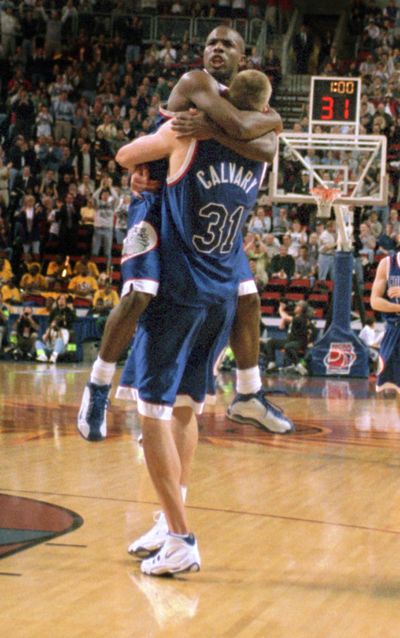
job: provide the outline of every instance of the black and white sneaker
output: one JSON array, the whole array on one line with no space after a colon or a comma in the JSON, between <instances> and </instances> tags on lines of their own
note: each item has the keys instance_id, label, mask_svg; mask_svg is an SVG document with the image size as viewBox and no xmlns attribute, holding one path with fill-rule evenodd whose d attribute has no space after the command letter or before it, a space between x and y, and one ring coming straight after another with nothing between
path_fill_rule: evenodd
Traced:
<instances>
[{"instance_id":1,"label":"black and white sneaker","mask_svg":"<svg viewBox=\"0 0 400 638\"><path fill-rule=\"evenodd\" d=\"M251 394L237 394L227 411L227 415L230 420L245 424L249 424L254 425L275 433L284 434L295 431L295 427L292 421L286 416L282 410L268 400L265 396L265 390L261 389L257 393Z\"/></svg>"}]
</instances>

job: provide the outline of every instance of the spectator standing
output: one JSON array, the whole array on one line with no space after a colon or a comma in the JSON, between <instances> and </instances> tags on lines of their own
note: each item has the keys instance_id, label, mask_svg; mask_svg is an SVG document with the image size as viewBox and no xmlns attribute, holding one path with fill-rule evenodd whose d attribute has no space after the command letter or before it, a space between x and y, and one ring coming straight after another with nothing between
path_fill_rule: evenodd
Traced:
<instances>
[{"instance_id":1,"label":"spectator standing","mask_svg":"<svg viewBox=\"0 0 400 638\"><path fill-rule=\"evenodd\" d=\"M245 247L245 251L248 258L254 262L253 267L254 265L253 271L261 282L266 283L267 281L267 274L268 258L265 245L261 238L259 234L255 234L254 239L251 243L250 248L249 246Z\"/></svg>"},{"instance_id":2,"label":"spectator standing","mask_svg":"<svg viewBox=\"0 0 400 638\"><path fill-rule=\"evenodd\" d=\"M78 208L74 205L74 198L71 193L67 193L65 200L65 202L56 213L56 221L60 224L59 233L59 238L60 248L67 254L73 253L76 245L80 216Z\"/></svg>"},{"instance_id":3,"label":"spectator standing","mask_svg":"<svg viewBox=\"0 0 400 638\"><path fill-rule=\"evenodd\" d=\"M36 131L36 137L44 136L49 138L52 134L54 119L48 108L47 104L40 104L38 113L35 119Z\"/></svg>"},{"instance_id":4,"label":"spectator standing","mask_svg":"<svg viewBox=\"0 0 400 638\"><path fill-rule=\"evenodd\" d=\"M104 178L99 189L93 195L96 207L92 245L92 255L98 256L102 248L107 261L111 261L113 235L114 215L114 211L118 201L118 195L115 189L112 187L110 178Z\"/></svg>"},{"instance_id":5,"label":"spectator standing","mask_svg":"<svg viewBox=\"0 0 400 638\"><path fill-rule=\"evenodd\" d=\"M307 25L303 23L300 28L300 32L295 35L293 45L296 58L296 72L299 74L307 74L310 59L314 44L311 34Z\"/></svg>"},{"instance_id":6,"label":"spectator standing","mask_svg":"<svg viewBox=\"0 0 400 638\"><path fill-rule=\"evenodd\" d=\"M287 209L285 207L281 207L278 212L278 216L274 218L273 223L273 227L272 231L274 235L279 238L284 236L290 229L291 223L289 218Z\"/></svg>"},{"instance_id":7,"label":"spectator standing","mask_svg":"<svg viewBox=\"0 0 400 638\"><path fill-rule=\"evenodd\" d=\"M128 44L126 48L126 63L133 62L137 63L140 60L143 35L143 24L141 19L138 15L133 15L126 26L123 34L125 40Z\"/></svg>"},{"instance_id":8,"label":"spectator standing","mask_svg":"<svg viewBox=\"0 0 400 638\"><path fill-rule=\"evenodd\" d=\"M246 0L232 0L232 17L235 19L245 19L247 11L246 10Z\"/></svg>"},{"instance_id":9,"label":"spectator standing","mask_svg":"<svg viewBox=\"0 0 400 638\"><path fill-rule=\"evenodd\" d=\"M55 205L56 206L47 211L48 233L48 241L54 242L58 245L59 240L60 224L57 218L62 205L62 199L57 198Z\"/></svg>"},{"instance_id":10,"label":"spectator standing","mask_svg":"<svg viewBox=\"0 0 400 638\"><path fill-rule=\"evenodd\" d=\"M115 213L115 240L117 244L122 244L126 236L127 231L128 215L128 210L130 205L131 199L131 194L126 194L121 196L117 207Z\"/></svg>"},{"instance_id":11,"label":"spectator standing","mask_svg":"<svg viewBox=\"0 0 400 638\"><path fill-rule=\"evenodd\" d=\"M322 280L333 279L334 273L334 257L336 244L335 221L327 221L326 228L322 222L317 222L318 244L318 279Z\"/></svg>"},{"instance_id":12,"label":"spectator standing","mask_svg":"<svg viewBox=\"0 0 400 638\"><path fill-rule=\"evenodd\" d=\"M16 134L22 134L25 138L27 140L31 138L32 128L35 121L35 111L33 103L29 96L28 92L25 88L21 88L18 92L17 98L12 105L12 111L15 121L14 129Z\"/></svg>"},{"instance_id":13,"label":"spectator standing","mask_svg":"<svg viewBox=\"0 0 400 638\"><path fill-rule=\"evenodd\" d=\"M44 11L43 15L46 21L45 44L45 52L47 57L51 59L55 55L60 54L62 49L62 23L60 18L60 14L58 10L52 9L49 18Z\"/></svg>"},{"instance_id":14,"label":"spectator standing","mask_svg":"<svg viewBox=\"0 0 400 638\"><path fill-rule=\"evenodd\" d=\"M24 197L28 195L34 196L36 193L38 184L36 178L32 174L31 169L29 165L25 165L23 168L21 173L17 175L14 183L13 190L16 194L18 198L18 201L23 200Z\"/></svg>"},{"instance_id":15,"label":"spectator standing","mask_svg":"<svg viewBox=\"0 0 400 638\"><path fill-rule=\"evenodd\" d=\"M16 38L19 26L18 19L14 16L12 5L6 4L1 13L0 18L1 37L2 51L2 55L5 59L10 58L15 54L16 42Z\"/></svg>"},{"instance_id":16,"label":"spectator standing","mask_svg":"<svg viewBox=\"0 0 400 638\"><path fill-rule=\"evenodd\" d=\"M76 38L78 31L78 26L79 18L77 10L74 5L74 0L67 0L66 4L62 8L61 14L62 30L62 35L67 38L69 37Z\"/></svg>"},{"instance_id":17,"label":"spectator standing","mask_svg":"<svg viewBox=\"0 0 400 638\"><path fill-rule=\"evenodd\" d=\"M175 63L177 59L177 52L175 48L173 46L171 41L167 40L165 43L165 47L160 50L159 55L159 62L160 60L163 64L164 63L168 60L170 62Z\"/></svg>"},{"instance_id":18,"label":"spectator standing","mask_svg":"<svg viewBox=\"0 0 400 638\"><path fill-rule=\"evenodd\" d=\"M277 56L273 47L268 47L261 62L261 68L264 73L267 74L271 82L274 92L282 79L281 65L280 58Z\"/></svg>"},{"instance_id":19,"label":"spectator standing","mask_svg":"<svg viewBox=\"0 0 400 638\"><path fill-rule=\"evenodd\" d=\"M95 217L96 210L93 197L89 197L85 206L82 207L80 211L81 221L82 225L88 228L92 231Z\"/></svg>"},{"instance_id":20,"label":"spectator standing","mask_svg":"<svg viewBox=\"0 0 400 638\"><path fill-rule=\"evenodd\" d=\"M62 91L58 99L56 99L53 105L54 119L55 117L54 136L57 143L63 138L65 138L69 144L71 139L73 118L74 116L74 105L70 102L66 91Z\"/></svg>"},{"instance_id":21,"label":"spectator standing","mask_svg":"<svg viewBox=\"0 0 400 638\"><path fill-rule=\"evenodd\" d=\"M84 176L88 176L92 180L94 181L96 177L96 159L94 150L88 142L83 142L81 146L75 156L72 162L74 169L75 173L75 177L78 181L82 181Z\"/></svg>"},{"instance_id":22,"label":"spectator standing","mask_svg":"<svg viewBox=\"0 0 400 638\"><path fill-rule=\"evenodd\" d=\"M292 249L291 253L295 258L298 256L300 247L301 246L307 243L308 238L307 233L304 228L301 224L299 219L295 218L292 223L292 226L288 233L291 239L291 245Z\"/></svg>"},{"instance_id":23,"label":"spectator standing","mask_svg":"<svg viewBox=\"0 0 400 638\"><path fill-rule=\"evenodd\" d=\"M363 266L373 263L376 245L376 239L370 228L368 223L361 223L359 229L358 241L360 245L358 252L359 255L362 259Z\"/></svg>"},{"instance_id":24,"label":"spectator standing","mask_svg":"<svg viewBox=\"0 0 400 638\"><path fill-rule=\"evenodd\" d=\"M21 46L24 63L26 64L30 58L32 58L35 49L36 41L36 37L38 30L38 25L32 10L29 6L20 20L20 28L22 40Z\"/></svg>"},{"instance_id":25,"label":"spectator standing","mask_svg":"<svg viewBox=\"0 0 400 638\"><path fill-rule=\"evenodd\" d=\"M284 245L280 245L279 254L274 256L271 261L269 268L269 274L271 277L275 277L291 279L294 275L295 271L295 261L293 257L288 254L288 248Z\"/></svg>"},{"instance_id":26,"label":"spectator standing","mask_svg":"<svg viewBox=\"0 0 400 638\"><path fill-rule=\"evenodd\" d=\"M24 202L22 208L15 218L15 231L16 239L20 241L23 247L24 253L32 252L33 255L40 255L41 235L41 226L43 219L43 213L42 208L39 204L35 203L35 199L32 195L28 195L24 198Z\"/></svg>"}]
</instances>

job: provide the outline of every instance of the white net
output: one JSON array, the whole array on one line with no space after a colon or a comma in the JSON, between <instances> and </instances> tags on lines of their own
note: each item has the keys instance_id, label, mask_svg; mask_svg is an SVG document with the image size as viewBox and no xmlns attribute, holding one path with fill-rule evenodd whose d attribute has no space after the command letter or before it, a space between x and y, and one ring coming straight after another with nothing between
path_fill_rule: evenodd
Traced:
<instances>
[{"instance_id":1,"label":"white net","mask_svg":"<svg viewBox=\"0 0 400 638\"><path fill-rule=\"evenodd\" d=\"M341 195L340 189L320 187L311 188L311 192L316 201L317 206L318 210L318 217L323 218L329 218L331 213L331 209L334 201Z\"/></svg>"}]
</instances>

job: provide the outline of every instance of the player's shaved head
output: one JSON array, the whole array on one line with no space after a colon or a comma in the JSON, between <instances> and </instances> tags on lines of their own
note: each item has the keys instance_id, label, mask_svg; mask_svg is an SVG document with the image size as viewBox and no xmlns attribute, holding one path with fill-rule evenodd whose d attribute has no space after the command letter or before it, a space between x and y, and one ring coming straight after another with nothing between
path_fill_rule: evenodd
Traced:
<instances>
[{"instance_id":1,"label":"player's shaved head","mask_svg":"<svg viewBox=\"0 0 400 638\"><path fill-rule=\"evenodd\" d=\"M220 26L211 31L207 38L204 51L204 65L206 69L217 81L229 84L232 79L237 72L240 64L244 61L245 45L244 41L241 35L235 30L225 26Z\"/></svg>"},{"instance_id":2,"label":"player's shaved head","mask_svg":"<svg viewBox=\"0 0 400 638\"><path fill-rule=\"evenodd\" d=\"M208 36L206 42L206 47L211 42L215 40L232 40L237 46L243 55L245 52L245 43L241 35L235 30L229 27L221 25L215 28Z\"/></svg>"}]
</instances>

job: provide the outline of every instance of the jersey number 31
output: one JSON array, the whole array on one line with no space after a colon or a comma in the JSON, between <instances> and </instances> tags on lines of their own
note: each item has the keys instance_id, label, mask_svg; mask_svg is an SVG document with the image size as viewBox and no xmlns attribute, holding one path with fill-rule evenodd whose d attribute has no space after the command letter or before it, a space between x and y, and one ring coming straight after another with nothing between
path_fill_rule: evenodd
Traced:
<instances>
[{"instance_id":1,"label":"jersey number 31","mask_svg":"<svg viewBox=\"0 0 400 638\"><path fill-rule=\"evenodd\" d=\"M193 235L192 241L195 247L199 252L206 253L219 252L224 254L231 252L234 241L241 223L244 210L244 206L240 206L230 213L223 204L211 203L200 209L198 213L199 217L204 218L209 222L205 231L202 235Z\"/></svg>"}]
</instances>

